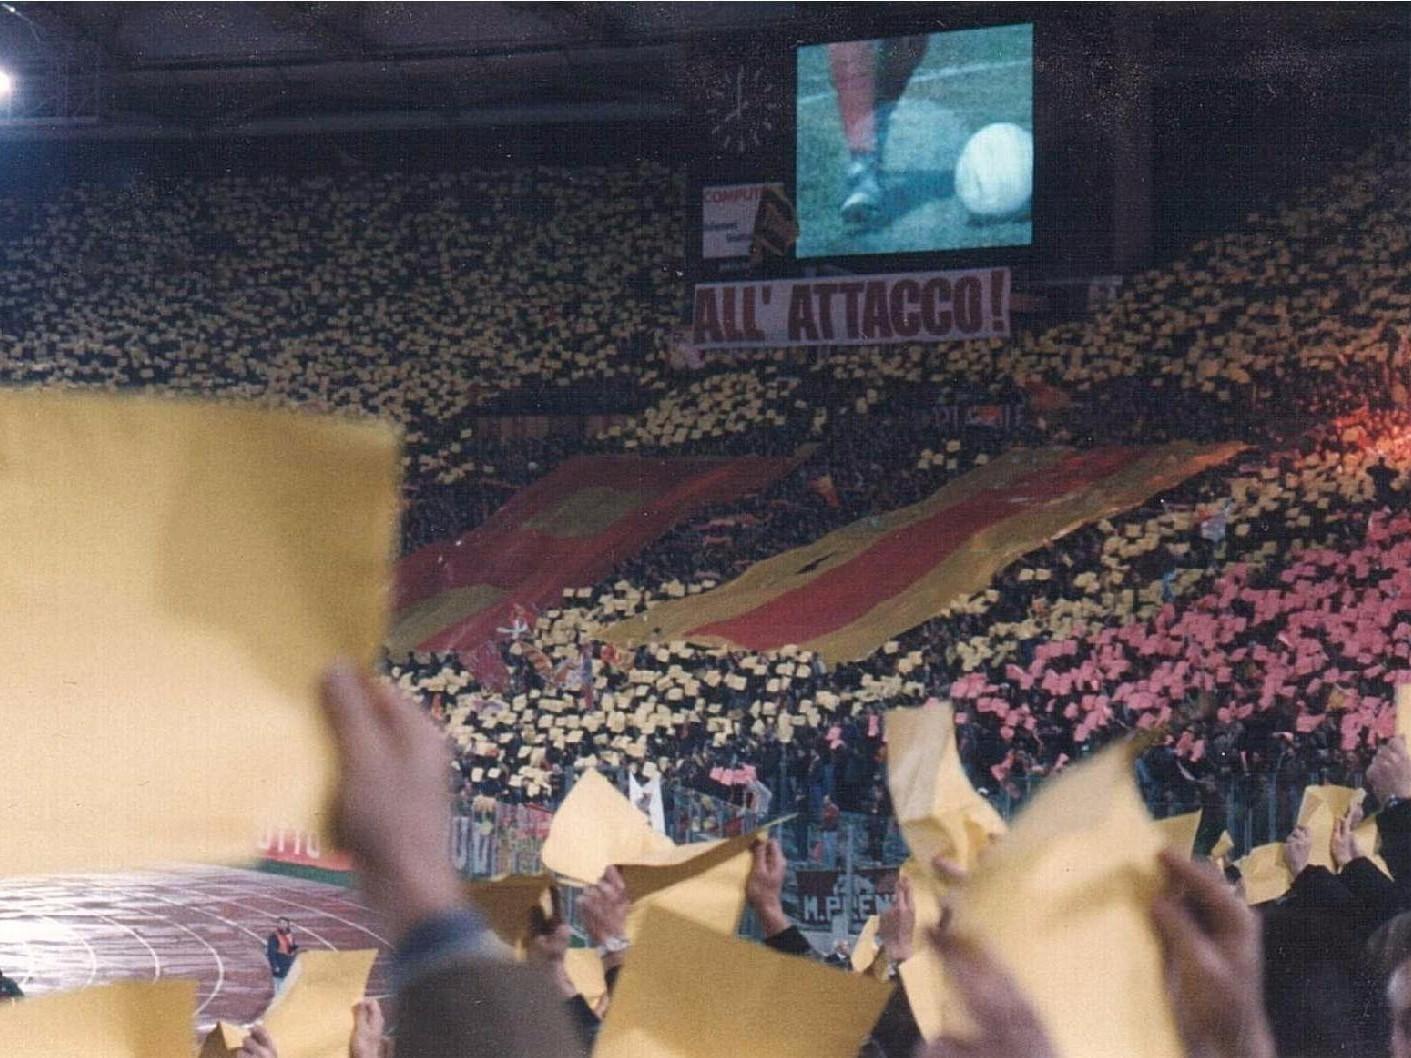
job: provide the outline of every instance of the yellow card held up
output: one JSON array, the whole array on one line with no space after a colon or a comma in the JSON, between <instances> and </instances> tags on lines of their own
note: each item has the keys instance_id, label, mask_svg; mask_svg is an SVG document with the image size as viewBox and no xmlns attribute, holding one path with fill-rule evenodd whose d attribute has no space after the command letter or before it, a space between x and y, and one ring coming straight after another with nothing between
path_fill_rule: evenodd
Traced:
<instances>
[{"instance_id":1,"label":"yellow card held up","mask_svg":"<svg viewBox=\"0 0 1411 1058\"><path fill-rule=\"evenodd\" d=\"M995 836L1005 833L1005 823L992 806L972 787L960 761L951 706L933 698L920 708L890 710L885 719L888 761L888 783L898 822L913 857L925 864L939 854L966 870L973 868L980 852Z\"/></svg>"},{"instance_id":2,"label":"yellow card held up","mask_svg":"<svg viewBox=\"0 0 1411 1058\"><path fill-rule=\"evenodd\" d=\"M757 1058L855 1058L891 994L891 987L866 975L844 972L801 957L780 954L756 943L716 933L658 908L649 913L621 972L593 1054L595 1058Z\"/></svg>"},{"instance_id":3,"label":"yellow card held up","mask_svg":"<svg viewBox=\"0 0 1411 1058\"><path fill-rule=\"evenodd\" d=\"M1141 1055L1145 1058L1183 1058L1185 1053L1169 1005L1161 945L1150 918L1151 903L1165 882L1157 857L1166 841L1147 813L1132 775L1133 744L1109 748L1047 782L1005 837L990 848L966 883L956 888L954 926L957 933L987 947L1009 969L1047 1027L1057 1058L1083 1058L1100 1055Z\"/></svg>"},{"instance_id":4,"label":"yellow card held up","mask_svg":"<svg viewBox=\"0 0 1411 1058\"><path fill-rule=\"evenodd\" d=\"M127 981L70 992L31 997L0 1008L0 1053L9 1058L191 1058L197 987L193 981L173 979L154 982Z\"/></svg>"},{"instance_id":5,"label":"yellow card held up","mask_svg":"<svg viewBox=\"0 0 1411 1058\"><path fill-rule=\"evenodd\" d=\"M588 948L570 948L565 954L565 971L574 987L590 1007L596 1007L597 1003L608 993L602 959L595 950Z\"/></svg>"},{"instance_id":6,"label":"yellow card held up","mask_svg":"<svg viewBox=\"0 0 1411 1058\"><path fill-rule=\"evenodd\" d=\"M502 942L517 951L521 949L529 931L531 910L538 905L547 913L551 913L550 891L555 883L549 874L532 875L509 875L483 881L466 882L465 889L468 897L484 917L490 928Z\"/></svg>"},{"instance_id":7,"label":"yellow card held up","mask_svg":"<svg viewBox=\"0 0 1411 1058\"><path fill-rule=\"evenodd\" d=\"M1305 788L1297 820L1298 824L1308 828L1310 836L1309 864L1335 869L1331 854L1331 842L1335 823L1344 816L1352 805L1365 797L1364 791L1355 788L1333 785L1311 785Z\"/></svg>"},{"instance_id":8,"label":"yellow card held up","mask_svg":"<svg viewBox=\"0 0 1411 1058\"><path fill-rule=\"evenodd\" d=\"M1234 864L1240 872L1246 903L1253 906L1277 899L1289 891L1293 881L1293 877L1287 865L1284 854L1284 842L1275 842L1256 847Z\"/></svg>"},{"instance_id":9,"label":"yellow card held up","mask_svg":"<svg viewBox=\"0 0 1411 1058\"><path fill-rule=\"evenodd\" d=\"M1185 813L1156 820L1155 824L1170 847L1188 857L1193 856L1195 843L1201 820L1202 814L1199 810L1189 813Z\"/></svg>"},{"instance_id":10,"label":"yellow card held up","mask_svg":"<svg viewBox=\"0 0 1411 1058\"><path fill-rule=\"evenodd\" d=\"M877 938L879 919L876 914L868 917L853 947L850 960L854 972L860 973L868 970L881 953Z\"/></svg>"},{"instance_id":11,"label":"yellow card held up","mask_svg":"<svg viewBox=\"0 0 1411 1058\"><path fill-rule=\"evenodd\" d=\"M0 495L4 496L5 546L0 557L0 617L7 630L0 647L7 721L0 766L10 783L10 820L0 837L0 873L124 868L169 861L247 861L260 833L292 825L327 835L322 814L333 783L334 757L315 698L320 674L337 655L371 662L381 637L397 513L398 444L392 431L375 424L206 403L35 391L0 391Z\"/></svg>"},{"instance_id":12,"label":"yellow card held up","mask_svg":"<svg viewBox=\"0 0 1411 1058\"><path fill-rule=\"evenodd\" d=\"M1403 737L1411 747L1411 683L1396 684L1395 693L1396 721L1395 734Z\"/></svg>"},{"instance_id":13,"label":"yellow card held up","mask_svg":"<svg viewBox=\"0 0 1411 1058\"><path fill-rule=\"evenodd\" d=\"M626 863L650 862L653 855L668 854L675 847L669 838L653 830L646 817L600 773L588 770L573 786L555 814L541 852L543 865L557 874L584 884L595 884L609 865Z\"/></svg>"},{"instance_id":14,"label":"yellow card held up","mask_svg":"<svg viewBox=\"0 0 1411 1058\"><path fill-rule=\"evenodd\" d=\"M745 905L745 886L752 864L752 848L764 832L760 830L726 840L676 846L669 858L677 862L654 864L623 864L620 868L632 902L626 925L629 939L634 939L649 908L658 908L671 912L718 933L735 934Z\"/></svg>"},{"instance_id":15,"label":"yellow card held up","mask_svg":"<svg viewBox=\"0 0 1411 1058\"><path fill-rule=\"evenodd\" d=\"M377 955L375 949L342 951L314 950L300 953L294 963L283 991L273 1000L262 1020L276 1045L280 1058L346 1058L354 1021L351 1008L364 997L368 977Z\"/></svg>"},{"instance_id":16,"label":"yellow card held up","mask_svg":"<svg viewBox=\"0 0 1411 1058\"><path fill-rule=\"evenodd\" d=\"M197 1058L233 1058L243 1042L246 1030L221 1019L212 1029L203 1041Z\"/></svg>"}]
</instances>

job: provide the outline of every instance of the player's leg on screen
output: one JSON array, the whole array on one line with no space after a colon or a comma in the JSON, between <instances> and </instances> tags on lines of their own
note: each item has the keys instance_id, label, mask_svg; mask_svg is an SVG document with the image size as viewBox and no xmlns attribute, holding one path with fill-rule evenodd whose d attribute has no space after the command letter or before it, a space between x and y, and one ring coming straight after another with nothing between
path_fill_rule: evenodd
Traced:
<instances>
[{"instance_id":1,"label":"player's leg on screen","mask_svg":"<svg viewBox=\"0 0 1411 1058\"><path fill-rule=\"evenodd\" d=\"M870 223L880 216L881 191L878 179L879 157L874 116L876 97L876 44L870 40L828 44L829 66L850 158L847 173L847 193L841 209L844 220L856 224Z\"/></svg>"},{"instance_id":2,"label":"player's leg on screen","mask_svg":"<svg viewBox=\"0 0 1411 1058\"><path fill-rule=\"evenodd\" d=\"M886 39L877 43L875 83L874 136L879 159L883 155L893 113L898 101L905 91L913 74L925 55L930 38L925 34Z\"/></svg>"},{"instance_id":3,"label":"player's leg on screen","mask_svg":"<svg viewBox=\"0 0 1411 1058\"><path fill-rule=\"evenodd\" d=\"M883 40L835 43L828 46L829 64L850 157L847 193L841 212L848 223L867 224L880 220L882 203L880 173L887 134L895 107L926 52L929 39L925 34Z\"/></svg>"}]
</instances>

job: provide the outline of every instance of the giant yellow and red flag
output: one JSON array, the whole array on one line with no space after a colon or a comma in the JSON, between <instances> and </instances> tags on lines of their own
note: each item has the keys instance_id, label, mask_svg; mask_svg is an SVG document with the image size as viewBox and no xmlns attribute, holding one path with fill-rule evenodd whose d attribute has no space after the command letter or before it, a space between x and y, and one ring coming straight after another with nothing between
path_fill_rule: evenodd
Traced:
<instances>
[{"instance_id":1,"label":"giant yellow and red flag","mask_svg":"<svg viewBox=\"0 0 1411 1058\"><path fill-rule=\"evenodd\" d=\"M621 646L651 640L682 640L764 651L792 644L817 652L829 663L862 659L890 639L936 615L950 603L987 586L996 572L1026 553L1085 524L1118 513L1208 467L1229 460L1242 446L1232 443L1204 446L1181 442L1158 447L1104 447L1078 451L1056 448L1014 450L946 485L921 503L848 525L811 544L757 563L736 579L711 592L658 605L645 614L608 628L603 638Z\"/></svg>"},{"instance_id":2,"label":"giant yellow and red flag","mask_svg":"<svg viewBox=\"0 0 1411 1058\"><path fill-rule=\"evenodd\" d=\"M590 586L685 517L709 505L728 502L770 484L794 463L789 458L650 458L623 456L575 457L519 493L483 525L455 539L428 545L398 564L394 623L387 645L395 652L412 649L475 651L518 613L557 603L566 587Z\"/></svg>"}]
</instances>

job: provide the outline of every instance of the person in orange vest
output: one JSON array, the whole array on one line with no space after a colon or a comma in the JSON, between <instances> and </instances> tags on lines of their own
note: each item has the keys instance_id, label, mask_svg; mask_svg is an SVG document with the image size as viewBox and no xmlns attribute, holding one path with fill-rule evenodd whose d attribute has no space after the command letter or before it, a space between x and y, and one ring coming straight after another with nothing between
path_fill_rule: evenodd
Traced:
<instances>
[{"instance_id":1,"label":"person in orange vest","mask_svg":"<svg viewBox=\"0 0 1411 1058\"><path fill-rule=\"evenodd\" d=\"M294 939L290 922L287 918L282 917L277 920L277 928L267 939L266 952L273 979L276 995L281 991L300 947Z\"/></svg>"}]
</instances>

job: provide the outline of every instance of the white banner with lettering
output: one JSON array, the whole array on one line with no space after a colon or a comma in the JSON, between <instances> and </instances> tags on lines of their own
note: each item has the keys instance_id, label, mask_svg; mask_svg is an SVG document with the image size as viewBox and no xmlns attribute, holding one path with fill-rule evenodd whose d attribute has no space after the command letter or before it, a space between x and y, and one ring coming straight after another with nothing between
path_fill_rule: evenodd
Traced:
<instances>
[{"instance_id":1,"label":"white banner with lettering","mask_svg":"<svg viewBox=\"0 0 1411 1058\"><path fill-rule=\"evenodd\" d=\"M1004 267L955 271L705 284L695 286L692 344L699 349L773 346L885 344L979 339L1010 335L1010 270Z\"/></svg>"}]
</instances>

